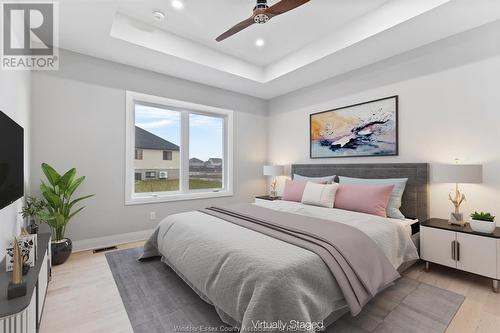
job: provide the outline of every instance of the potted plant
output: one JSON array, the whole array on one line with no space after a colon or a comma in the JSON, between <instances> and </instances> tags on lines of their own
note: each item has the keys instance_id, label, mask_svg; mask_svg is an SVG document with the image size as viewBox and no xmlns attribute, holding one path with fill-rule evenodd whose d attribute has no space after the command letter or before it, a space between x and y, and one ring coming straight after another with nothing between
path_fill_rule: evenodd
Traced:
<instances>
[{"instance_id":1,"label":"potted plant","mask_svg":"<svg viewBox=\"0 0 500 333\"><path fill-rule=\"evenodd\" d=\"M479 212L475 212L470 215L472 219L471 219L470 223L471 229L477 232L486 233L492 233L494 232L496 227L496 223L494 222L495 218L496 217L490 214L491 213Z\"/></svg>"},{"instance_id":2,"label":"potted plant","mask_svg":"<svg viewBox=\"0 0 500 333\"><path fill-rule=\"evenodd\" d=\"M38 232L38 228L41 215L44 210L46 206L45 201L31 196L26 197L26 202L22 209L20 213L24 219L28 219L28 224L27 229L30 234L35 234Z\"/></svg>"},{"instance_id":3,"label":"potted plant","mask_svg":"<svg viewBox=\"0 0 500 333\"><path fill-rule=\"evenodd\" d=\"M46 202L46 209L41 215L42 219L50 228L52 235L51 254L52 252L52 265L58 265L64 263L69 257L72 251L72 242L69 238L65 238L66 227L70 220L85 207L81 207L75 210L74 209L75 204L85 199L92 197L94 195L86 195L72 200L72 197L77 188L81 185L85 178L84 176L76 178L76 169L73 168L61 175L53 168L49 164L42 163L42 170L47 179L48 183L42 182L40 189Z\"/></svg>"}]
</instances>

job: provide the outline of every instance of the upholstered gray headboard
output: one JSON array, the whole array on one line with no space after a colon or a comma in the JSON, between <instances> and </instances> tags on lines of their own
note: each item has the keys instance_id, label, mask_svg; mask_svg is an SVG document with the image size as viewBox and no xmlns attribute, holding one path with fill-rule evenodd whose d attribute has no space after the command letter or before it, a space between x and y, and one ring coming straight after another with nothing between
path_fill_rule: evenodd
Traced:
<instances>
[{"instance_id":1,"label":"upholstered gray headboard","mask_svg":"<svg viewBox=\"0 0 500 333\"><path fill-rule=\"evenodd\" d=\"M296 164L291 166L291 170L292 178L294 174L312 177L327 176L331 175L362 178L408 178L408 180L402 200L401 212L408 218L418 218L420 222L427 220L429 215L428 195L429 175L429 164L425 163L396 163L394 164Z\"/></svg>"}]
</instances>

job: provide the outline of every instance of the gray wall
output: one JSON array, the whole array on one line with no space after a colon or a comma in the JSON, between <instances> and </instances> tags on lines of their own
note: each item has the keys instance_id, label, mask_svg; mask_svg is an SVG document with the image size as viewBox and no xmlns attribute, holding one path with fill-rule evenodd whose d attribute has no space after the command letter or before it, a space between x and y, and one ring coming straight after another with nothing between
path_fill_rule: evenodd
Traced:
<instances>
[{"instance_id":1,"label":"gray wall","mask_svg":"<svg viewBox=\"0 0 500 333\"><path fill-rule=\"evenodd\" d=\"M270 102L269 158L277 164L308 163L387 163L410 162L453 163L456 157L464 163L480 163L484 165L484 181L481 185L472 184L462 185L468 199L462 208L467 214L475 210L491 211L495 215L500 215L500 151L498 147L498 135L500 123L500 75L500 40L498 36L500 21L432 44L401 55L275 99ZM399 156L387 157L343 158L309 160L309 114L385 97L399 94ZM448 200L448 193L454 189L453 184L432 184L431 189L431 216L447 218L454 207Z\"/></svg>"},{"instance_id":2,"label":"gray wall","mask_svg":"<svg viewBox=\"0 0 500 333\"><path fill-rule=\"evenodd\" d=\"M86 202L87 208L71 222L66 235L74 240L81 240L151 229L155 227L160 219L170 214L204 207L209 205L252 200L253 196L266 192L265 180L262 175L262 167L267 157L267 104L263 100L102 60L67 51L61 51L61 63L59 72L37 72L33 74L32 111L32 136L31 189L36 194L41 177L40 164L45 161L62 171L76 166L79 174L87 176L87 180L80 190L80 194L96 193L95 197ZM124 206L125 156L125 90L130 90L175 99L235 110L234 125L234 196L230 198L187 201L131 206ZM150 221L150 211L156 211L157 220Z\"/></svg>"},{"instance_id":3,"label":"gray wall","mask_svg":"<svg viewBox=\"0 0 500 333\"><path fill-rule=\"evenodd\" d=\"M29 181L29 134L30 127L29 125L30 93L31 72L7 71L0 70L0 110L5 113L24 128L25 138L25 187L26 189ZM4 259L6 245L7 241L14 236L19 234L22 219L18 213L23 205L23 199L19 199L18 201L0 210L0 260ZM1 270L5 267L0 267Z\"/></svg>"}]
</instances>

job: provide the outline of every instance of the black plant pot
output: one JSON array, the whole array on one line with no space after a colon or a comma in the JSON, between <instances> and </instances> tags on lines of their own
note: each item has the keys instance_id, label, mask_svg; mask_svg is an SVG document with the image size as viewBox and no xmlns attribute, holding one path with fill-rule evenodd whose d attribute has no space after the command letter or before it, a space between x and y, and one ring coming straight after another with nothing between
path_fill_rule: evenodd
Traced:
<instances>
[{"instance_id":1,"label":"black plant pot","mask_svg":"<svg viewBox=\"0 0 500 333\"><path fill-rule=\"evenodd\" d=\"M34 219L33 218L30 222L30 223L27 228L28 233L31 234L37 234L38 232L38 225Z\"/></svg>"},{"instance_id":2,"label":"black plant pot","mask_svg":"<svg viewBox=\"0 0 500 333\"><path fill-rule=\"evenodd\" d=\"M62 264L68 259L72 252L72 242L69 238L64 238L63 240L56 242L52 242L51 245L51 251L52 265L58 265Z\"/></svg>"}]
</instances>

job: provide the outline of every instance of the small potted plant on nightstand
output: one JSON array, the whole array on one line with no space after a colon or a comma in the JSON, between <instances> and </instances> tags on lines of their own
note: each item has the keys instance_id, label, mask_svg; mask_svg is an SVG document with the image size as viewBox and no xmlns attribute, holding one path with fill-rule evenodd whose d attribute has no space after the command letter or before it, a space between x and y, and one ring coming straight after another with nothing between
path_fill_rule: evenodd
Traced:
<instances>
[{"instance_id":1,"label":"small potted plant on nightstand","mask_svg":"<svg viewBox=\"0 0 500 333\"><path fill-rule=\"evenodd\" d=\"M484 233L492 233L494 232L496 227L496 223L494 222L495 218L495 216L493 216L489 213L481 212L475 212L471 214L471 218L472 218L470 222L471 229L477 232Z\"/></svg>"}]
</instances>

